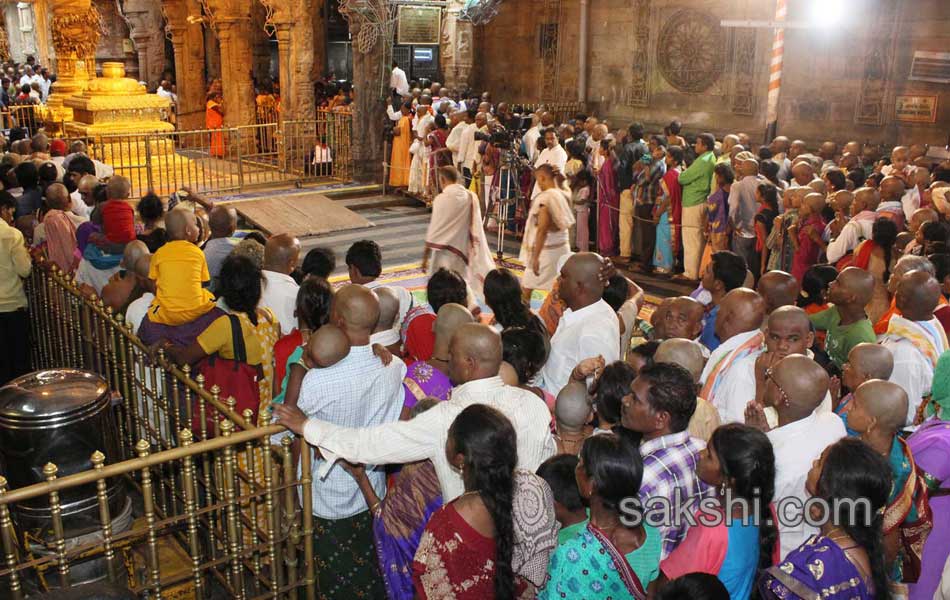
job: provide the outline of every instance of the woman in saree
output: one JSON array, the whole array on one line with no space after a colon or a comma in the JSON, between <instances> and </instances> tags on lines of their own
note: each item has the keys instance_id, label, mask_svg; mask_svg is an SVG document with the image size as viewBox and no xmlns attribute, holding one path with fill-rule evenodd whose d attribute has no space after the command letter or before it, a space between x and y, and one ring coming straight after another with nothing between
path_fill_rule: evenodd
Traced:
<instances>
[{"instance_id":1,"label":"woman in saree","mask_svg":"<svg viewBox=\"0 0 950 600\"><path fill-rule=\"evenodd\" d=\"M757 585L763 599L842 600L891 600L892 596L888 581L882 526L884 509L892 484L891 469L884 457L862 441L854 438L845 438L828 447L813 466L806 481L806 489L813 497L820 498L833 512L825 518L819 504L810 508L812 518L822 522L819 534L812 536L799 547L788 554L783 562L763 572Z\"/></svg>"},{"instance_id":2,"label":"woman in saree","mask_svg":"<svg viewBox=\"0 0 950 600\"><path fill-rule=\"evenodd\" d=\"M412 104L406 101L401 107L401 117L394 129L393 134L392 148L389 169L389 186L396 188L408 188L409 183L411 159L410 148L413 141L412 118Z\"/></svg>"},{"instance_id":3,"label":"woman in saree","mask_svg":"<svg viewBox=\"0 0 950 600\"><path fill-rule=\"evenodd\" d=\"M609 257L617 255L617 238L619 226L619 195L616 174L608 140L603 140L598 151L603 160L602 165L597 173L598 223L598 235L597 240L598 252L603 256Z\"/></svg>"},{"instance_id":4,"label":"woman in saree","mask_svg":"<svg viewBox=\"0 0 950 600\"><path fill-rule=\"evenodd\" d=\"M571 193L564 188L564 176L551 164L544 164L535 169L535 177L541 192L533 199L526 224L519 259L526 267L522 283L526 299L530 299L532 291L536 289L550 291L557 276L557 262L560 257L570 253L569 234L570 227L575 223L569 197Z\"/></svg>"},{"instance_id":5,"label":"woman in saree","mask_svg":"<svg viewBox=\"0 0 950 600\"><path fill-rule=\"evenodd\" d=\"M224 120L224 111L222 94L218 91L213 91L208 94L206 105L206 128L210 130L219 130L223 128ZM225 146L224 133L221 131L213 131L210 135L210 153L213 157L220 158L224 157L225 153Z\"/></svg>"},{"instance_id":6,"label":"woman in saree","mask_svg":"<svg viewBox=\"0 0 950 600\"><path fill-rule=\"evenodd\" d=\"M412 577L412 563L423 531L431 515L442 506L441 488L434 467L428 459L404 465L395 475L384 499L379 498L366 475L365 467L341 461L341 465L354 477L373 516L373 532L377 557L389 600L412 600L414 596ZM440 402L440 398L424 398L411 409L410 418L414 418Z\"/></svg>"},{"instance_id":7,"label":"woman in saree","mask_svg":"<svg viewBox=\"0 0 950 600\"><path fill-rule=\"evenodd\" d=\"M869 319L875 324L882 322L883 326L876 326L875 333L882 334L886 332L887 324L891 315L889 309L892 304L889 292L891 287L895 291L898 278L890 285L891 273L896 261L893 251L898 232L897 226L888 219L878 218L872 227L872 239L861 242L855 249L851 265L868 271L874 278L874 287L871 299L866 307Z\"/></svg>"},{"instance_id":8,"label":"woman in saree","mask_svg":"<svg viewBox=\"0 0 950 600\"><path fill-rule=\"evenodd\" d=\"M674 263L673 244L671 196L665 180L661 180L660 185L661 194L653 209L653 218L656 225L656 234L653 258L653 265L658 274L668 274L672 273Z\"/></svg>"},{"instance_id":9,"label":"woman in saree","mask_svg":"<svg viewBox=\"0 0 950 600\"><path fill-rule=\"evenodd\" d=\"M589 501L590 515L589 523L570 540L558 546L549 563L549 580L538 596L538 600L550 600L568 597L595 600L610 598L632 598L639 600L646 598L645 589L659 574L662 539L658 530L644 520L637 527L628 527L621 521L620 504L626 498L637 496L643 473L643 465L637 442L615 433L603 433L586 439L579 455L580 460L575 472L580 494Z\"/></svg>"},{"instance_id":10,"label":"woman in saree","mask_svg":"<svg viewBox=\"0 0 950 600\"><path fill-rule=\"evenodd\" d=\"M429 163L428 167L428 194L430 198L434 198L443 190L437 171L439 167L452 165L452 152L446 145L448 134L448 129L445 116L440 114L434 118L434 127L424 139L429 151L428 159Z\"/></svg>"},{"instance_id":11,"label":"woman in saree","mask_svg":"<svg viewBox=\"0 0 950 600\"><path fill-rule=\"evenodd\" d=\"M934 372L930 403L925 406L926 421L906 441L918 469L923 472L929 493L929 507L932 514L933 528L923 544L920 575L917 582L909 585L909 596L911 600L931 600L940 584L945 564L950 553L950 462L947 458L950 454L950 352L946 352L939 358Z\"/></svg>"}]
</instances>

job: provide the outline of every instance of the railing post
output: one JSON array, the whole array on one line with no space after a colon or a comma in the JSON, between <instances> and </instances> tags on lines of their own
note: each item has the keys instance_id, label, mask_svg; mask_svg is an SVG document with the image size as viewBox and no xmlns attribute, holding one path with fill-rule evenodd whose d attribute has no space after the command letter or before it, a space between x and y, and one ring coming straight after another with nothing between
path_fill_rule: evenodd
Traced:
<instances>
[{"instance_id":1,"label":"railing post","mask_svg":"<svg viewBox=\"0 0 950 600\"><path fill-rule=\"evenodd\" d=\"M197 598L204 598L204 584L201 569L200 547L198 535L198 526L194 463L191 455L186 455L183 459L183 467L182 472L185 501L184 511L187 517L188 538L194 584ZM179 436L183 447L190 447L193 442L193 435L190 429L182 429Z\"/></svg>"},{"instance_id":2,"label":"railing post","mask_svg":"<svg viewBox=\"0 0 950 600\"><path fill-rule=\"evenodd\" d=\"M243 130L240 128L234 128L233 130L238 140L237 150L238 148L238 192L244 192L244 170L243 165L245 150L245 141L243 138Z\"/></svg>"},{"instance_id":3,"label":"railing post","mask_svg":"<svg viewBox=\"0 0 950 600\"><path fill-rule=\"evenodd\" d=\"M118 582L118 573L115 562L115 554L112 545L112 520L108 501L107 486L106 478L97 479L97 498L99 506L100 519L103 535L104 552L107 563L109 581L114 583ZM104 454L97 450L91 455L91 461L95 469L101 472L103 468L106 458Z\"/></svg>"},{"instance_id":4,"label":"railing post","mask_svg":"<svg viewBox=\"0 0 950 600\"><path fill-rule=\"evenodd\" d=\"M154 189L152 169L151 152L151 145L150 143L152 134L145 134L145 163L147 184L150 191Z\"/></svg>"},{"instance_id":5,"label":"railing post","mask_svg":"<svg viewBox=\"0 0 950 600\"><path fill-rule=\"evenodd\" d=\"M57 558L58 570L63 588L70 588L69 577L69 566L66 555L64 531L62 520L62 510L58 491L53 491L49 493L51 516L54 538L54 545ZM47 463L43 469L43 473L47 481L51 482L55 481L58 470L57 466L52 463Z\"/></svg>"},{"instance_id":6,"label":"railing post","mask_svg":"<svg viewBox=\"0 0 950 600\"><path fill-rule=\"evenodd\" d=\"M147 588L151 590L154 595L155 600L161 600L161 594L159 562L155 524L156 520L150 468L146 466L141 469L141 491L143 499L143 509L147 527L147 562L148 566L147 581ZM136 450L140 459L146 459L149 455L150 444L144 439L136 443Z\"/></svg>"},{"instance_id":7,"label":"railing post","mask_svg":"<svg viewBox=\"0 0 950 600\"><path fill-rule=\"evenodd\" d=\"M227 511L228 555L231 564L232 592L237 600L243 600L245 597L242 568L242 554L240 545L241 531L241 522L240 513L236 498L235 481L235 464L234 449L232 445L228 445L223 448L223 466L224 494ZM223 419L220 426L222 436L226 438L231 436L235 426L229 419Z\"/></svg>"},{"instance_id":8,"label":"railing post","mask_svg":"<svg viewBox=\"0 0 950 600\"><path fill-rule=\"evenodd\" d=\"M16 538L12 523L9 505L3 502L0 506L0 537L2 541L4 560L7 567L11 571L8 577L8 589L11 595L11 600L22 600L23 596L19 575L17 569ZM0 499L7 492L7 479L0 475Z\"/></svg>"}]
</instances>

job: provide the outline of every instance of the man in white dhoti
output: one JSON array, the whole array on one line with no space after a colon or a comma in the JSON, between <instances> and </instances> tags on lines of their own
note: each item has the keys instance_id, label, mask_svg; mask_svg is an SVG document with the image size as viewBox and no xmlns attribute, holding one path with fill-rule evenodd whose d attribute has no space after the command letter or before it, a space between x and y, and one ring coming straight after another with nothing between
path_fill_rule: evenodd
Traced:
<instances>
[{"instance_id":1,"label":"man in white dhoti","mask_svg":"<svg viewBox=\"0 0 950 600\"><path fill-rule=\"evenodd\" d=\"M461 176L455 167L444 166L437 169L443 191L433 200L432 215L426 236L422 267L430 275L443 267L456 272L465 279L473 294L479 299L483 299L483 286L485 275L496 267L483 229L481 209L476 195L461 185Z\"/></svg>"}]
</instances>

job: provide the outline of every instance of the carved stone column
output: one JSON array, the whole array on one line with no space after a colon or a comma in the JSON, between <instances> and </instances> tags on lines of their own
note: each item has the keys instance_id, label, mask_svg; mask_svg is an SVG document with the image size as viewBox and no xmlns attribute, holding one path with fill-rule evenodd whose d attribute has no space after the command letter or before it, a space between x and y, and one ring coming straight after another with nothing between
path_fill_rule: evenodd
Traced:
<instances>
[{"instance_id":1,"label":"carved stone column","mask_svg":"<svg viewBox=\"0 0 950 600\"><path fill-rule=\"evenodd\" d=\"M100 14L91 0L52 0L51 5L52 15L51 32L57 63L56 67L58 78L52 89L47 105L51 112L54 121L71 121L73 117L73 109L63 106L63 100L86 89L89 79L95 76L95 50L99 40L101 21Z\"/></svg>"},{"instance_id":2,"label":"carved stone column","mask_svg":"<svg viewBox=\"0 0 950 600\"><path fill-rule=\"evenodd\" d=\"M178 125L181 130L203 129L205 122L205 96L207 89L205 74L204 32L201 22L189 22L188 15L200 15L200 7L197 0L165 0L164 9L166 20L166 30L171 36L173 45L178 101Z\"/></svg>"},{"instance_id":3,"label":"carved stone column","mask_svg":"<svg viewBox=\"0 0 950 600\"><path fill-rule=\"evenodd\" d=\"M306 120L314 118L314 103L312 74L314 61L314 39L313 20L314 4L313 0L261 0L273 10L272 20L276 28L276 35L278 43L278 58L281 95L281 118L285 120Z\"/></svg>"},{"instance_id":4,"label":"carved stone column","mask_svg":"<svg viewBox=\"0 0 950 600\"><path fill-rule=\"evenodd\" d=\"M252 124L256 122L253 87L251 78L252 54L248 31L251 26L249 0L207 0L206 5L210 14L212 27L218 39L221 58L221 76L224 101L224 115L225 125L229 127Z\"/></svg>"},{"instance_id":5,"label":"carved stone column","mask_svg":"<svg viewBox=\"0 0 950 600\"><path fill-rule=\"evenodd\" d=\"M164 38L161 26L160 5L152 0L127 0L120 8L130 30L130 35L138 55L139 67L139 80L146 82L148 88L152 89L158 86L164 64L165 55Z\"/></svg>"},{"instance_id":6,"label":"carved stone column","mask_svg":"<svg viewBox=\"0 0 950 600\"><path fill-rule=\"evenodd\" d=\"M383 44L378 41L368 53L362 53L354 47L353 56L353 84L357 91L352 130L351 150L354 166L354 178L359 181L380 181L382 174L383 146L383 124L385 117L385 98L381 97L380 88L383 75L382 64ZM350 30L352 38L356 40L362 26L358 20L350 19Z\"/></svg>"},{"instance_id":7,"label":"carved stone column","mask_svg":"<svg viewBox=\"0 0 950 600\"><path fill-rule=\"evenodd\" d=\"M472 23L458 20L458 16L464 3L460 0L450 0L443 16L440 46L440 64L445 86L452 89L461 90L468 88L470 83L473 65L474 46L474 29Z\"/></svg>"}]
</instances>

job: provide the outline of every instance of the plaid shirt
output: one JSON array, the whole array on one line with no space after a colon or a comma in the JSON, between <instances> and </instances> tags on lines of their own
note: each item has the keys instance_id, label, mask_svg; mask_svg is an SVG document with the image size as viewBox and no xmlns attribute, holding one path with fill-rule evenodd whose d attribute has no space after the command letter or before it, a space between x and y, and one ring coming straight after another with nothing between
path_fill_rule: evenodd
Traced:
<instances>
[{"instance_id":1,"label":"plaid shirt","mask_svg":"<svg viewBox=\"0 0 950 600\"><path fill-rule=\"evenodd\" d=\"M644 464L642 483L639 492L640 499L645 509L650 509L650 498L663 498L673 502L675 492L678 488L682 502L694 497L697 503L693 505L689 513L694 513L699 507L697 502L712 489L700 480L696 471L701 452L706 446L701 440L690 437L686 430L647 441L640 445L640 449ZM684 538L688 527L686 522L669 523L670 517L683 521L675 511L672 515L664 518L667 523L659 527L663 537L663 548L662 557L666 558ZM674 503L673 511L678 507Z\"/></svg>"}]
</instances>

